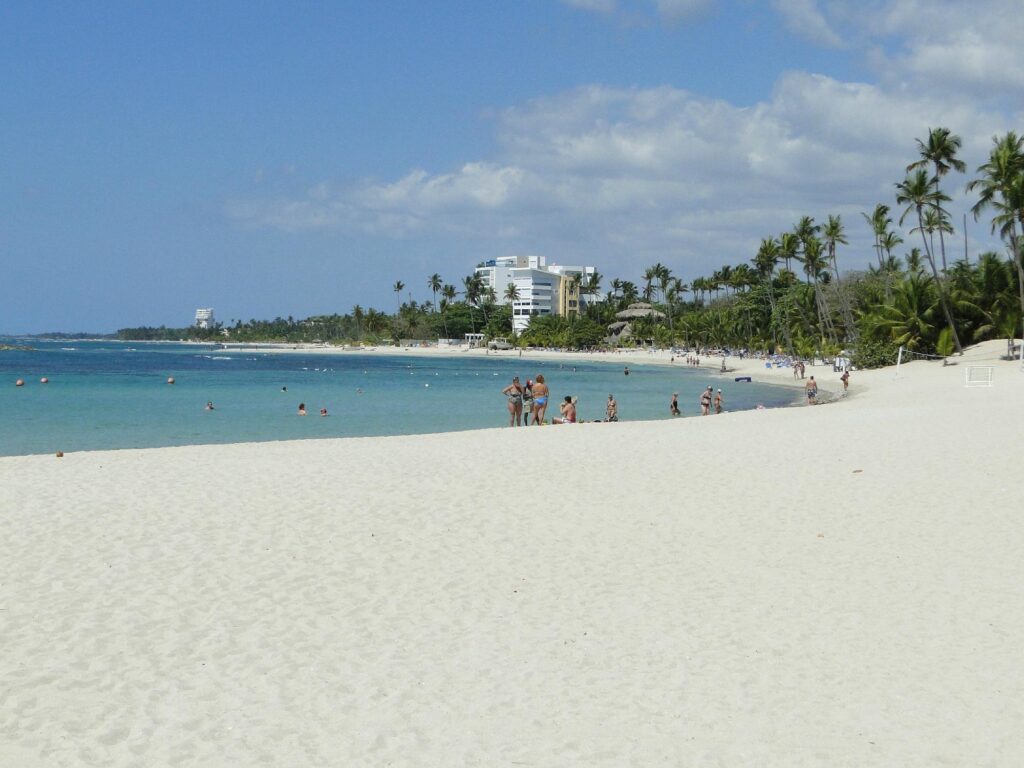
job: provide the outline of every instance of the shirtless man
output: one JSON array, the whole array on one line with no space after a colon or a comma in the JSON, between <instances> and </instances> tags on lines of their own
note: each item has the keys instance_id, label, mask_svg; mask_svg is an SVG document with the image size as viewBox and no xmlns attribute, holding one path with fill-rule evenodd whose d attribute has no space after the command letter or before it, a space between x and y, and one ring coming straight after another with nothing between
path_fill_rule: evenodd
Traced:
<instances>
[{"instance_id":1,"label":"shirtless man","mask_svg":"<svg viewBox=\"0 0 1024 768\"><path fill-rule=\"evenodd\" d=\"M843 384L844 393L848 390L849 375L849 371L845 370L840 378Z\"/></svg>"},{"instance_id":2,"label":"shirtless man","mask_svg":"<svg viewBox=\"0 0 1024 768\"><path fill-rule=\"evenodd\" d=\"M534 425L543 425L545 414L548 402L549 390L544 378L543 374L538 374L534 382L532 389L534 407L533 410L533 421Z\"/></svg>"},{"instance_id":3,"label":"shirtless man","mask_svg":"<svg viewBox=\"0 0 1024 768\"><path fill-rule=\"evenodd\" d=\"M572 396L567 395L560 407L561 416L552 418L552 424L570 424L576 422L576 412L575 405L572 401Z\"/></svg>"},{"instance_id":4,"label":"shirtless man","mask_svg":"<svg viewBox=\"0 0 1024 768\"><path fill-rule=\"evenodd\" d=\"M806 381L805 388L809 405L816 405L817 385L813 375Z\"/></svg>"}]
</instances>

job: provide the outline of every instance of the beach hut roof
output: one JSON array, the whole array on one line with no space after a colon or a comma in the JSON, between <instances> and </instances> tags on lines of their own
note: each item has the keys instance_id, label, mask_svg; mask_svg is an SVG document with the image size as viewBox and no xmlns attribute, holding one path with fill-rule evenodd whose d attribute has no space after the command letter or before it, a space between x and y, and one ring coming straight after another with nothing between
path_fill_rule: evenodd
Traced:
<instances>
[{"instance_id":1,"label":"beach hut roof","mask_svg":"<svg viewBox=\"0 0 1024 768\"><path fill-rule=\"evenodd\" d=\"M615 317L619 320L627 320L645 317L653 317L656 319L663 319L667 316L658 310L654 309L652 305L644 302L637 302L629 305L626 310L616 313Z\"/></svg>"}]
</instances>

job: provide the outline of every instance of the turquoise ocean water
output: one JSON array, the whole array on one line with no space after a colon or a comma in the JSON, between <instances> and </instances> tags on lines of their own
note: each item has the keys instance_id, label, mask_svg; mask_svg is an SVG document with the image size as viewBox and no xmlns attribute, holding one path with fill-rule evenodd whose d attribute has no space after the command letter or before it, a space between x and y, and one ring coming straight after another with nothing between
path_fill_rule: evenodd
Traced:
<instances>
[{"instance_id":1,"label":"turquoise ocean water","mask_svg":"<svg viewBox=\"0 0 1024 768\"><path fill-rule=\"evenodd\" d=\"M252 350L226 352L207 345L19 340L0 339L0 343L30 345L35 351L0 351L0 455L293 439L431 433L507 425L506 401L500 392L516 374L524 381L543 372L553 395L547 416L558 415L557 404L566 394L578 397L579 417L588 421L603 417L607 395L614 392L622 421L667 419L671 392L678 392L684 417L696 415L699 392L709 384L722 388L727 411L789 405L799 400L792 389L756 383L734 383L730 376L680 367L630 364L630 376L624 376L622 362L542 362L530 357L422 357L360 353L325 354L276 354ZM310 416L297 417L298 403L305 402ZM204 411L205 402L213 400L215 411ZM330 412L326 419L316 415L323 406ZM26 381L25 387L14 386L18 377Z\"/></svg>"}]
</instances>

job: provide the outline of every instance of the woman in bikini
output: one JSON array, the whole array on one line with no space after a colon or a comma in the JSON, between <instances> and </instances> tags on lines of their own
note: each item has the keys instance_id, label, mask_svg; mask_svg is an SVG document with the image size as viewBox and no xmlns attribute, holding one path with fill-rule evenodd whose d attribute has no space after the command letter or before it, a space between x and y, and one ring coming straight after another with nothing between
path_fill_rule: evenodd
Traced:
<instances>
[{"instance_id":1,"label":"woman in bikini","mask_svg":"<svg viewBox=\"0 0 1024 768\"><path fill-rule=\"evenodd\" d=\"M514 377L511 384L501 391L508 399L507 405L510 417L510 422L509 426L520 426L522 421L524 388L520 383L519 377Z\"/></svg>"},{"instance_id":2,"label":"woman in bikini","mask_svg":"<svg viewBox=\"0 0 1024 768\"><path fill-rule=\"evenodd\" d=\"M534 404L533 415L533 424L538 425L543 424L548 401L549 390L545 382L543 374L538 374L532 388Z\"/></svg>"}]
</instances>

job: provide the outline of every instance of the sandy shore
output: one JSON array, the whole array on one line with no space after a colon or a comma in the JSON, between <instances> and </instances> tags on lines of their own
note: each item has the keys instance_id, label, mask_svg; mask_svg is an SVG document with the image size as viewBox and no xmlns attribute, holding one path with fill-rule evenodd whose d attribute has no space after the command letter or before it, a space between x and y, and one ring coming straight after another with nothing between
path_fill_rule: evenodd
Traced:
<instances>
[{"instance_id":1,"label":"sandy shore","mask_svg":"<svg viewBox=\"0 0 1024 768\"><path fill-rule=\"evenodd\" d=\"M0 458L0 766L54 766L1019 766L1024 752L1024 564L1023 481L1024 371L997 358L1006 345L995 341L972 351L955 366L912 362L896 380L891 369L853 374L850 396L835 405L737 413L719 417L402 437L290 442ZM993 365L993 388L964 388L967 364Z\"/></svg>"}]
</instances>

